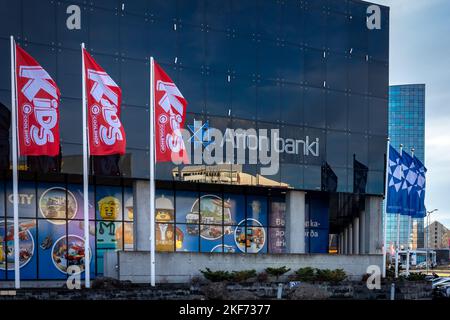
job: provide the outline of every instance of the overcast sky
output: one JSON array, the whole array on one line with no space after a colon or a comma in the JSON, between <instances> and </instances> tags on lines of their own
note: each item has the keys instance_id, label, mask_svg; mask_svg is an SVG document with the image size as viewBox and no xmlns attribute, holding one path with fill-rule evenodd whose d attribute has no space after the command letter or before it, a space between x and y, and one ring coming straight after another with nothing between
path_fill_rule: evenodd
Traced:
<instances>
[{"instance_id":1,"label":"overcast sky","mask_svg":"<svg viewBox=\"0 0 450 320\"><path fill-rule=\"evenodd\" d=\"M450 228L450 90L450 0L374 0L370 2L390 6L390 85L402 84L426 83L426 117L425 164L428 169L426 203L428 211L438 207L438 212L432 214L432 221L438 220Z\"/></svg>"}]
</instances>

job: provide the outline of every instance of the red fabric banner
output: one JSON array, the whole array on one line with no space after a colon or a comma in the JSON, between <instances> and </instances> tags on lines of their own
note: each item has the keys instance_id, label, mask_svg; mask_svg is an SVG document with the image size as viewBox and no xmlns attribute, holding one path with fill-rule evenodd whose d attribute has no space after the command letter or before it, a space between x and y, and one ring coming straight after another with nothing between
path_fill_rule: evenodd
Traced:
<instances>
[{"instance_id":1,"label":"red fabric banner","mask_svg":"<svg viewBox=\"0 0 450 320\"><path fill-rule=\"evenodd\" d=\"M120 112L122 93L120 88L96 61L92 57L85 49L83 49L85 68L87 104L89 140L89 154L94 156L118 154L124 154L126 149L126 138L124 129L120 120Z\"/></svg>"},{"instance_id":2,"label":"red fabric banner","mask_svg":"<svg viewBox=\"0 0 450 320\"><path fill-rule=\"evenodd\" d=\"M154 62L154 82L155 104L155 136L156 162L160 162L175 161L184 163L188 163L188 157L182 135L180 129L184 127L186 116L186 110L187 102L172 80L156 62Z\"/></svg>"},{"instance_id":3,"label":"red fabric banner","mask_svg":"<svg viewBox=\"0 0 450 320\"><path fill-rule=\"evenodd\" d=\"M16 45L16 68L17 94L17 116L19 151L19 155L26 156L55 156L59 154L60 150L59 117L60 92L55 82L39 63L18 45Z\"/></svg>"}]
</instances>

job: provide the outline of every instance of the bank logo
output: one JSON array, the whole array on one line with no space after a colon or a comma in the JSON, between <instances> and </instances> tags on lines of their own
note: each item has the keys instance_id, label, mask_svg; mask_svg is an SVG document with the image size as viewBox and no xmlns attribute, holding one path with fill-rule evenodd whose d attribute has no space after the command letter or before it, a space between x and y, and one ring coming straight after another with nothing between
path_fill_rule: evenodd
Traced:
<instances>
[{"instance_id":1,"label":"bank logo","mask_svg":"<svg viewBox=\"0 0 450 320\"><path fill-rule=\"evenodd\" d=\"M192 135L189 139L189 142L194 144L194 148L196 149L202 147L206 147L212 142L211 139L209 128L209 123L207 120L203 125L203 122L194 119L194 121L193 125L188 125L188 129L191 131Z\"/></svg>"}]
</instances>

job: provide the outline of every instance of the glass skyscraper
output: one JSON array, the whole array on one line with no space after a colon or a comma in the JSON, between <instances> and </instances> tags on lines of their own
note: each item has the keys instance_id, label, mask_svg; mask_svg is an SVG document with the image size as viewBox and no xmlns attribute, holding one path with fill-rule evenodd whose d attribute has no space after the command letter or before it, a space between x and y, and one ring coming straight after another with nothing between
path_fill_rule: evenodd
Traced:
<instances>
[{"instance_id":1,"label":"glass skyscraper","mask_svg":"<svg viewBox=\"0 0 450 320\"><path fill-rule=\"evenodd\" d=\"M414 155L424 163L425 153L425 148L424 144L425 136L425 84L412 84L410 85L400 85L390 86L389 95L389 135L393 146L398 149L401 143L403 146L403 150L410 152L414 148ZM424 248L424 219L413 219L410 229L407 216L400 216L400 248L407 248L408 243L412 243L412 249ZM387 240L388 248L395 244L397 233L397 216L393 214L388 214L387 225Z\"/></svg>"}]
</instances>

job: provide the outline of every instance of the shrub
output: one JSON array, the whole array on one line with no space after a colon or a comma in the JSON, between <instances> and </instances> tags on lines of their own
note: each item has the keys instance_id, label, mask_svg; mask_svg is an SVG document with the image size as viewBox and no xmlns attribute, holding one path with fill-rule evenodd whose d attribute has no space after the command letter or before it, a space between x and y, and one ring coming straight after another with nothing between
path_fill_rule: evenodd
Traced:
<instances>
[{"instance_id":1,"label":"shrub","mask_svg":"<svg viewBox=\"0 0 450 320\"><path fill-rule=\"evenodd\" d=\"M267 272L261 272L257 274L257 281L262 282L267 282L268 280L268 276L269 276Z\"/></svg>"},{"instance_id":2,"label":"shrub","mask_svg":"<svg viewBox=\"0 0 450 320\"><path fill-rule=\"evenodd\" d=\"M290 268L286 268L286 266L282 266L284 267L276 268L271 268L269 267L265 269L266 273L272 276L275 276L277 280L282 275L290 271L291 270Z\"/></svg>"},{"instance_id":3,"label":"shrub","mask_svg":"<svg viewBox=\"0 0 450 320\"><path fill-rule=\"evenodd\" d=\"M340 269L331 270L329 269L316 269L316 280L319 281L327 282L338 283L346 279L346 274L344 270Z\"/></svg>"},{"instance_id":4,"label":"shrub","mask_svg":"<svg viewBox=\"0 0 450 320\"><path fill-rule=\"evenodd\" d=\"M313 268L309 267L303 267L305 268L301 268L296 271L295 272L295 279L301 281L310 282L315 280L315 271Z\"/></svg>"},{"instance_id":5,"label":"shrub","mask_svg":"<svg viewBox=\"0 0 450 320\"><path fill-rule=\"evenodd\" d=\"M205 270L200 270L200 271L206 279L212 281L212 282L216 282L227 281L231 279L231 274L227 271L221 271L223 270L216 271L212 271L208 268L205 268Z\"/></svg>"},{"instance_id":6,"label":"shrub","mask_svg":"<svg viewBox=\"0 0 450 320\"><path fill-rule=\"evenodd\" d=\"M250 270L233 271L231 274L230 279L231 280L235 282L242 282L248 280L248 279L256 277L256 270L252 269Z\"/></svg>"},{"instance_id":7,"label":"shrub","mask_svg":"<svg viewBox=\"0 0 450 320\"><path fill-rule=\"evenodd\" d=\"M411 281L423 281L427 275L423 273L419 272L420 273L410 273L409 276L405 277L406 280Z\"/></svg>"}]
</instances>

